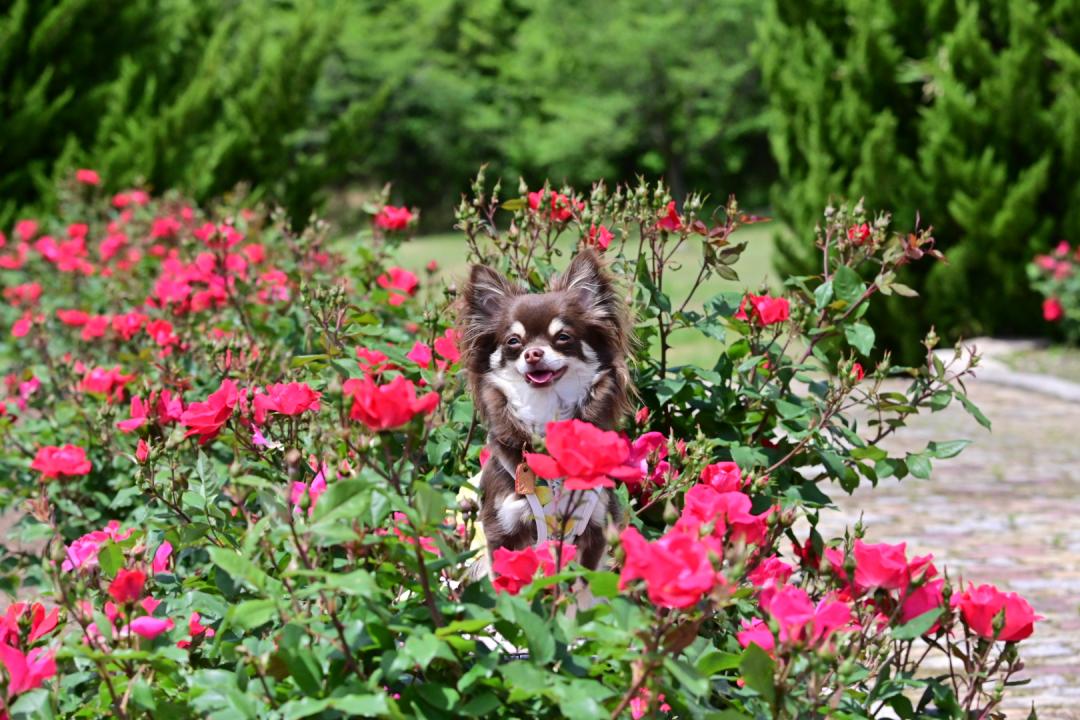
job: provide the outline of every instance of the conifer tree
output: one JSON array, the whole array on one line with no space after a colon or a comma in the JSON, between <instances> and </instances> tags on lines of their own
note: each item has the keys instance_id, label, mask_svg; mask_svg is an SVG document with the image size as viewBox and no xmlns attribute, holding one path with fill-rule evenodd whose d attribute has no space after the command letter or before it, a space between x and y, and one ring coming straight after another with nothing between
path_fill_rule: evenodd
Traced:
<instances>
[{"instance_id":1,"label":"conifer tree","mask_svg":"<svg viewBox=\"0 0 1080 720\"><path fill-rule=\"evenodd\" d=\"M903 279L925 296L919 314L886 305L888 339L912 354L919 329L933 324L946 336L1029 332L1038 319L1037 300L1028 287L1023 268L1032 255L1060 237L1080 238L1080 12L1071 0L770 0L760 25L759 56L769 100L770 142L781 173L772 198L780 219L800 232L780 245L782 271L813 272L809 230L830 197L865 198L868 208L894 208L901 223L931 225L949 261Z\"/></svg>"}]
</instances>

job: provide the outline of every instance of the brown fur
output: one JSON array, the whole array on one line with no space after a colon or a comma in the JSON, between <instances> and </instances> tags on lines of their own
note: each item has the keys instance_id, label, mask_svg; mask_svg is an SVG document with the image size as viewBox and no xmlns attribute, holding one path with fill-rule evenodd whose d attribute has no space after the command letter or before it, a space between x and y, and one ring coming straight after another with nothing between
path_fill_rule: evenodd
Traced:
<instances>
[{"instance_id":1,"label":"brown fur","mask_svg":"<svg viewBox=\"0 0 1080 720\"><path fill-rule=\"evenodd\" d=\"M573 416L611 430L629 410L630 383L627 362L630 341L630 320L611 277L598 256L589 249L576 255L566 272L553 278L546 293L530 294L488 266L474 265L462 294L459 317L463 357L474 401L488 430L488 446L493 454L481 474L481 518L487 538L489 554L499 547L521 549L537 542L534 523L528 521L507 532L499 521L498 510L509 496L516 496L513 476L506 468L516 468L522 461L522 451L531 448L532 433L517 415L503 390L491 381L490 357L497 350L511 358L517 349L504 345L504 337L513 322L521 322L530 338L543 335L554 317L566 321L573 339L556 348L565 355L585 359L591 349L599 366L596 378ZM596 568L605 550L604 527L591 523L577 540L580 561L587 567ZM613 494L606 493L609 516L619 519L621 513Z\"/></svg>"}]
</instances>

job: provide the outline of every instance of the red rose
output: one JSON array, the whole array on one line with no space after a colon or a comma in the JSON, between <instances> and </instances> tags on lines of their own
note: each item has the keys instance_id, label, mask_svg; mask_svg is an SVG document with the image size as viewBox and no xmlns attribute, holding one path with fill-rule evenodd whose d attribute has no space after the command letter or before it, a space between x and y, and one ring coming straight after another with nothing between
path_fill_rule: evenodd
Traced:
<instances>
[{"instance_id":1,"label":"red rose","mask_svg":"<svg viewBox=\"0 0 1080 720\"><path fill-rule=\"evenodd\" d=\"M435 352L451 364L458 362L461 357L460 352L457 346L458 334L454 329L450 328L445 331L444 335L435 339L434 344L434 348Z\"/></svg>"},{"instance_id":2,"label":"red rose","mask_svg":"<svg viewBox=\"0 0 1080 720\"><path fill-rule=\"evenodd\" d=\"M850 608L844 602L823 600L815 606L804 589L792 586L785 586L780 589L763 594L761 602L762 606L779 626L779 641L786 643L806 643L811 646L816 646L828 639L832 634L850 624L852 618Z\"/></svg>"},{"instance_id":3,"label":"red rose","mask_svg":"<svg viewBox=\"0 0 1080 720\"><path fill-rule=\"evenodd\" d=\"M266 393L256 395L253 400L255 421L258 425L263 423L267 412L273 412L288 416L295 416L307 411L319 412L321 393L315 391L305 383L294 382L274 384L267 386Z\"/></svg>"},{"instance_id":4,"label":"red rose","mask_svg":"<svg viewBox=\"0 0 1080 720\"><path fill-rule=\"evenodd\" d=\"M417 398L415 384L402 376L395 377L389 384L377 385L369 376L362 378L354 378L346 381L343 388L345 395L354 398L349 417L358 421L375 431L390 430L404 426L419 414L426 414L432 412L438 403L438 395L433 392Z\"/></svg>"},{"instance_id":5,"label":"red rose","mask_svg":"<svg viewBox=\"0 0 1080 720\"><path fill-rule=\"evenodd\" d=\"M25 654L16 648L0 643L0 662L4 667L10 679L7 686L7 694L9 701L17 695L42 686L43 681L56 675L55 652L42 647L31 649Z\"/></svg>"},{"instance_id":6,"label":"red rose","mask_svg":"<svg viewBox=\"0 0 1080 720\"><path fill-rule=\"evenodd\" d=\"M787 298L774 298L766 295L758 296L749 293L743 300L738 311L734 317L738 319L748 321L752 320L760 325L768 325L790 319L790 304ZM751 306L753 314L752 318L747 314L746 309L748 302Z\"/></svg>"},{"instance_id":7,"label":"red rose","mask_svg":"<svg viewBox=\"0 0 1080 720\"><path fill-rule=\"evenodd\" d=\"M406 358L410 360L423 369L429 368L433 358L432 352L430 347L421 341L416 341L412 349L406 354Z\"/></svg>"},{"instance_id":8,"label":"red rose","mask_svg":"<svg viewBox=\"0 0 1080 720\"><path fill-rule=\"evenodd\" d=\"M222 381L218 390L211 394L205 402L195 402L190 404L180 417L180 423L189 429L184 437L199 435L199 443L203 444L213 439L230 418L239 400L238 390L234 382L226 379Z\"/></svg>"},{"instance_id":9,"label":"red rose","mask_svg":"<svg viewBox=\"0 0 1080 720\"><path fill-rule=\"evenodd\" d=\"M62 447L52 446L46 446L39 449L30 468L40 471L44 479L56 478L62 475L67 476L87 475L91 470L91 464L86 456L86 452L83 448L68 444Z\"/></svg>"},{"instance_id":10,"label":"red rose","mask_svg":"<svg viewBox=\"0 0 1080 720\"><path fill-rule=\"evenodd\" d=\"M856 565L855 576L856 587L861 591L879 588L887 590L906 589L909 581L909 567L906 555L906 543L891 545L886 543L868 544L857 538L854 544L854 556Z\"/></svg>"},{"instance_id":11,"label":"red rose","mask_svg":"<svg viewBox=\"0 0 1080 720\"><path fill-rule=\"evenodd\" d=\"M76 181L83 184L95 186L100 185L101 180L98 172L91 169L77 169L75 175Z\"/></svg>"},{"instance_id":12,"label":"red rose","mask_svg":"<svg viewBox=\"0 0 1080 720\"><path fill-rule=\"evenodd\" d=\"M609 229L602 225L599 226L593 225L589 229L586 241L586 245L594 246L602 250L606 250L609 246L614 237L613 233Z\"/></svg>"},{"instance_id":13,"label":"red rose","mask_svg":"<svg viewBox=\"0 0 1080 720\"><path fill-rule=\"evenodd\" d=\"M1036 615L1028 602L1016 593L1004 592L993 586L985 584L975 587L969 584L968 590L952 599L953 607L959 607L963 621L971 630L981 637L1009 642L1021 641L1034 633L1034 623L1044 618ZM994 626L1002 612L1004 616L1001 632L996 634Z\"/></svg>"},{"instance_id":14,"label":"red rose","mask_svg":"<svg viewBox=\"0 0 1080 720\"><path fill-rule=\"evenodd\" d=\"M406 207L398 207L386 205L375 215L374 224L381 229L392 231L400 231L406 229L409 224L414 220L414 214Z\"/></svg>"},{"instance_id":15,"label":"red rose","mask_svg":"<svg viewBox=\"0 0 1080 720\"><path fill-rule=\"evenodd\" d=\"M115 578L110 584L108 590L111 597L120 605L137 601L142 595L146 579L145 572L138 570L119 569Z\"/></svg>"},{"instance_id":16,"label":"red rose","mask_svg":"<svg viewBox=\"0 0 1080 720\"><path fill-rule=\"evenodd\" d=\"M503 547L496 549L492 556L493 584L496 590L514 595L531 582L538 569L543 568L544 575L549 577L557 573L556 558L564 569L576 556L576 547L568 543L561 543L549 540L535 548L529 547L516 551Z\"/></svg>"},{"instance_id":17,"label":"red rose","mask_svg":"<svg viewBox=\"0 0 1080 720\"><path fill-rule=\"evenodd\" d=\"M907 594L903 600L901 610L900 623L906 623L917 617L940 607L944 606L943 590L945 581L943 577L928 582ZM927 632L927 634L935 633L940 627L940 623L935 623Z\"/></svg>"},{"instance_id":18,"label":"red rose","mask_svg":"<svg viewBox=\"0 0 1080 720\"><path fill-rule=\"evenodd\" d=\"M700 477L701 481L720 493L740 491L744 485L739 466L735 462L726 461L712 464L705 467L701 472Z\"/></svg>"},{"instance_id":19,"label":"red rose","mask_svg":"<svg viewBox=\"0 0 1080 720\"><path fill-rule=\"evenodd\" d=\"M1058 298L1048 298L1043 302L1042 309L1044 319L1049 322L1056 322L1061 320L1064 315L1064 307Z\"/></svg>"},{"instance_id":20,"label":"red rose","mask_svg":"<svg viewBox=\"0 0 1080 720\"><path fill-rule=\"evenodd\" d=\"M683 222L676 210L676 202L670 201L667 206L665 214L656 225L661 229L673 232L677 232L683 228Z\"/></svg>"},{"instance_id":21,"label":"red rose","mask_svg":"<svg viewBox=\"0 0 1080 720\"><path fill-rule=\"evenodd\" d=\"M614 487L612 477L624 480L640 479L641 469L625 465L630 453L630 446L626 439L615 432L602 430L589 423L574 419L549 423L546 429L546 443L549 454L523 453L528 465L539 476L546 479L566 478L565 488L572 490L582 490L603 487Z\"/></svg>"},{"instance_id":22,"label":"red rose","mask_svg":"<svg viewBox=\"0 0 1080 720\"><path fill-rule=\"evenodd\" d=\"M702 526L712 523L712 535L722 540L728 532L732 541L750 544L760 543L766 535L766 522L771 510L758 515L751 514L752 501L746 494L739 492L718 492L709 485L698 484L690 488L685 497L685 507L675 527L697 535Z\"/></svg>"},{"instance_id":23,"label":"red rose","mask_svg":"<svg viewBox=\"0 0 1080 720\"><path fill-rule=\"evenodd\" d=\"M862 245L871 237L871 229L868 223L862 223L848 229L847 236L850 241L857 245Z\"/></svg>"},{"instance_id":24,"label":"red rose","mask_svg":"<svg viewBox=\"0 0 1080 720\"><path fill-rule=\"evenodd\" d=\"M390 267L387 272L379 276L376 281L379 286L389 291L389 304L396 306L403 304L408 297L415 294L419 281L416 275L399 267Z\"/></svg>"},{"instance_id":25,"label":"red rose","mask_svg":"<svg viewBox=\"0 0 1080 720\"><path fill-rule=\"evenodd\" d=\"M650 600L657 606L672 608L685 608L694 605L706 594L712 591L723 579L713 566L710 556L710 546L692 535L676 531L669 532L654 543L648 543L635 528L629 527L621 534L620 539L626 558L620 578L620 588L624 588L634 579L644 579Z\"/></svg>"}]
</instances>

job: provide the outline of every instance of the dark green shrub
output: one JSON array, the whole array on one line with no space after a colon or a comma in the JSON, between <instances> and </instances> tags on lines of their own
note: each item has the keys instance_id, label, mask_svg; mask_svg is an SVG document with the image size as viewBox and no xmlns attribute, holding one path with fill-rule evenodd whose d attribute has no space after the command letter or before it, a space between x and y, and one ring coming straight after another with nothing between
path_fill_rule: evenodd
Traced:
<instances>
[{"instance_id":1,"label":"dark green shrub","mask_svg":"<svg viewBox=\"0 0 1080 720\"><path fill-rule=\"evenodd\" d=\"M1028 332L1038 304L1025 279L1026 261L1060 237L1075 237L1080 227L1080 19L1075 2L1012 0L961 2L934 0L812 2L770 1L761 25L759 56L770 105L770 139L781 177L773 197L779 216L793 228L808 228L832 193L865 198L868 207L893 207L900 224L930 223L949 263L913 269L903 279L927 297L916 309L886 303L878 323L890 343L916 349L917 329L933 324L947 336ZM806 233L780 242L782 270L814 272L816 251Z\"/></svg>"},{"instance_id":2,"label":"dark green shrub","mask_svg":"<svg viewBox=\"0 0 1080 720\"><path fill-rule=\"evenodd\" d=\"M153 1L88 3L76 0L22 1L0 13L0 113L5 119L0 145L0 219L11 217L17 207L36 201L52 206L54 181L69 174L72 167L92 165L114 191L141 181L158 188L178 186L204 200L246 181L288 203L295 216L307 216L314 193L327 181L331 166L324 153L354 114L327 120L321 145L301 130L313 126L312 96L340 25L336 10L324 4L256 2L241 3Z\"/></svg>"}]
</instances>

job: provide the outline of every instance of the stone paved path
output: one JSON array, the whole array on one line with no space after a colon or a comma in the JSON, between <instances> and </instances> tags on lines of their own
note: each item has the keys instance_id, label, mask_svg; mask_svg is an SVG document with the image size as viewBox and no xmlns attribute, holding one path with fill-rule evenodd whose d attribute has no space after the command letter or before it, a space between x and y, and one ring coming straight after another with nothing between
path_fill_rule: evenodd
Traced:
<instances>
[{"instance_id":1,"label":"stone paved path","mask_svg":"<svg viewBox=\"0 0 1080 720\"><path fill-rule=\"evenodd\" d=\"M878 488L861 488L851 497L833 493L842 511L827 517L825 529L836 531L863 516L870 542L908 542L909 554L933 553L939 567L947 566L951 576L978 582L991 582L1024 595L1046 620L1037 625L1036 634L1021 646L1031 684L1014 689L1004 705L1009 718L1025 718L1033 700L1042 719L1080 719L1080 404L986 381L969 383L970 396L993 423L992 433L982 428L955 404L941 412L918 419L889 444L891 450L921 450L929 440L970 439L974 443L956 458L935 462L931 480L884 481Z\"/></svg>"}]
</instances>

